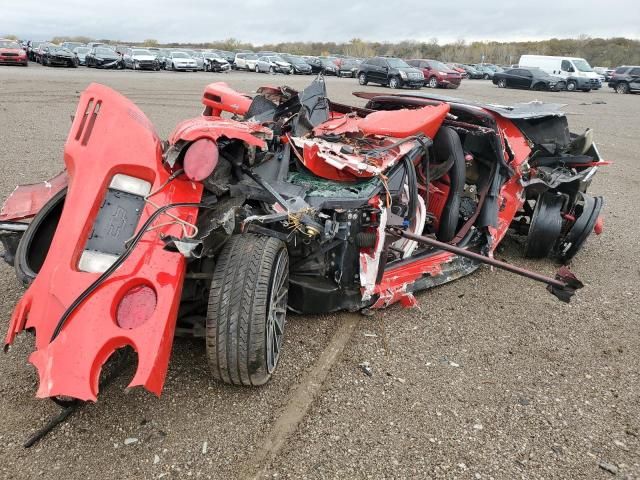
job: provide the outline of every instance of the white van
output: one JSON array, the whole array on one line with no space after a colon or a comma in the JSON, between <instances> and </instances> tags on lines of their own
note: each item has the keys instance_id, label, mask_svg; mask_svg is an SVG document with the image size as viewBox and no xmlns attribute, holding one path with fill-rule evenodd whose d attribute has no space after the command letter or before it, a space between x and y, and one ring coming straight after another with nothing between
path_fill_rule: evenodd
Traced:
<instances>
[{"instance_id":1,"label":"white van","mask_svg":"<svg viewBox=\"0 0 640 480\"><path fill-rule=\"evenodd\" d=\"M600 89L602 85L600 77L592 68L584 58L557 56L527 55L521 55L519 63L520 68L532 67L541 69L551 75L561 76L566 79L567 85L567 90L571 91L580 90L587 91Z\"/></svg>"}]
</instances>

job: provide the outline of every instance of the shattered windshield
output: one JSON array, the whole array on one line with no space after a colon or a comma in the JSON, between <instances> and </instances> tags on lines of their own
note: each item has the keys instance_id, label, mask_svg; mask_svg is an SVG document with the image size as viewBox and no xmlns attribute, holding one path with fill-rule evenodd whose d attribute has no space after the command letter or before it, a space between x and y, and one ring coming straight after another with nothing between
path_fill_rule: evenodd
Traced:
<instances>
[{"instance_id":1,"label":"shattered windshield","mask_svg":"<svg viewBox=\"0 0 640 480\"><path fill-rule=\"evenodd\" d=\"M582 72L592 72L593 70L591 67L585 60L581 59L574 59L573 62L577 69Z\"/></svg>"}]
</instances>

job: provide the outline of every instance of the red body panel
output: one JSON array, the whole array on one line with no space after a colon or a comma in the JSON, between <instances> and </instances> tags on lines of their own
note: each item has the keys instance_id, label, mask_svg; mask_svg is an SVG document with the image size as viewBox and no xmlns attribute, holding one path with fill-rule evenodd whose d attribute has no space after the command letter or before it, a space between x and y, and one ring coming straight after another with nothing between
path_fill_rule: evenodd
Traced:
<instances>
[{"instance_id":1,"label":"red body panel","mask_svg":"<svg viewBox=\"0 0 640 480\"><path fill-rule=\"evenodd\" d=\"M134 104L109 88L92 83L82 95L65 147L64 157L69 177L69 188L57 231L42 269L14 310L6 340L9 345L17 333L26 328L36 328L36 350L29 358L38 371L40 380L38 397L63 395L85 400L96 400L101 367L115 349L128 345L134 348L138 356L137 371L129 386L142 386L159 395L164 382L173 339L185 268L185 260L182 255L164 250L161 234L180 235L181 229L173 224L148 231L126 261L73 312L56 338L50 342L53 331L64 312L100 274L78 271L77 264L113 174L121 173L151 182L153 192L166 181L169 175L162 163L160 142L150 122ZM150 287L158 299L153 311L145 304L146 321L132 329L118 327L116 316L120 301L129 290L138 287ZM153 197L154 203L161 205L179 202L200 202L203 186L177 178ZM196 220L197 208L184 207L170 211L190 223ZM147 203L143 210L138 228L155 209ZM167 223L166 217L160 216L156 223Z\"/></svg>"},{"instance_id":2,"label":"red body panel","mask_svg":"<svg viewBox=\"0 0 640 480\"><path fill-rule=\"evenodd\" d=\"M520 168L524 161L530 156L531 150L520 130L509 120L488 112L495 118L502 141L504 158L508 158L506 154L506 142L515 156L510 164L515 173L500 189L499 202L501 206L498 216L498 227L490 230L493 241L492 251L503 238L517 211L521 208L524 201L523 188L520 182ZM441 272L443 264L452 260L456 255L449 252L442 252L425 258L412 261L397 267L391 267L385 270L381 280L376 286L375 291L379 296L378 302L372 308L382 308L399 301L406 306L414 306L413 294L406 291L409 285L425 275L435 276Z\"/></svg>"},{"instance_id":3,"label":"red body panel","mask_svg":"<svg viewBox=\"0 0 640 480\"><path fill-rule=\"evenodd\" d=\"M0 221L14 221L31 218L37 214L50 199L68 185L68 177L66 171L64 171L51 179L37 184L23 185L17 186L4 203L0 212Z\"/></svg>"},{"instance_id":4,"label":"red body panel","mask_svg":"<svg viewBox=\"0 0 640 480\"><path fill-rule=\"evenodd\" d=\"M180 140L187 141L193 141L203 138L208 138L214 141L221 137L240 139L248 144L262 149L266 148L266 143L264 139L271 139L273 135L273 131L254 122L239 122L229 119L218 117L202 116L182 121L174 130L169 139L169 143L173 145Z\"/></svg>"},{"instance_id":5,"label":"red body panel","mask_svg":"<svg viewBox=\"0 0 640 480\"><path fill-rule=\"evenodd\" d=\"M224 111L230 112L235 114L244 115L249 109L252 99L232 89L225 82L217 82L206 85L202 101L205 106L205 111L204 115L209 116L218 116Z\"/></svg>"}]
</instances>

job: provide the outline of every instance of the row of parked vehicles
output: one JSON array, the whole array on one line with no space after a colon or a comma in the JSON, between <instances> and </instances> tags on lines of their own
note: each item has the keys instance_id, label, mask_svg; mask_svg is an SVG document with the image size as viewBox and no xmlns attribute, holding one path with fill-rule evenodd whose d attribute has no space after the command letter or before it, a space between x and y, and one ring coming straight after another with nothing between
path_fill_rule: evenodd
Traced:
<instances>
[{"instance_id":1,"label":"row of parked vehicles","mask_svg":"<svg viewBox=\"0 0 640 480\"><path fill-rule=\"evenodd\" d=\"M414 59L404 60L396 57L380 56L364 59L350 57L343 55L321 56L301 56L269 51L254 52L246 50L234 52L218 50L170 49L155 47L147 48L99 43L86 44L67 42L57 45L47 42L28 42L21 44L12 40L0 40L0 62L27 65L28 59L48 66L58 66L107 68L225 72L233 69L259 73L306 74L319 74L357 78L360 84L376 83L394 88L420 88L424 86L432 88L458 88L464 79L488 79L501 88L518 88L542 91L588 91L600 89L605 82L618 93L640 92L640 66L623 66L612 69L601 67L592 68L585 59L574 57L523 55L517 65L503 66L486 63L475 64L447 63L431 59Z\"/></svg>"}]
</instances>

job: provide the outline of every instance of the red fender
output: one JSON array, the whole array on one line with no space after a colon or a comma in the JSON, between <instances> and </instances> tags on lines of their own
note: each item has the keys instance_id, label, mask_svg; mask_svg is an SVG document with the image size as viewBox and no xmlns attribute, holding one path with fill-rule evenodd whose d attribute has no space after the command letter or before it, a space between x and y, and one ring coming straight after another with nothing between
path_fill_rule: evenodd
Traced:
<instances>
[{"instance_id":1,"label":"red fender","mask_svg":"<svg viewBox=\"0 0 640 480\"><path fill-rule=\"evenodd\" d=\"M87 273L78 269L78 262L114 174L124 174L150 182L154 192L170 177L163 165L160 142L149 120L134 104L110 88L92 83L82 94L65 146L64 159L69 177L68 193L57 230L46 259L38 275L15 308L5 342L11 344L16 334L24 329L36 329L36 350L29 359L39 373L38 397L68 396L83 400L96 400L101 367L115 349L130 345L138 354L137 372L128 387L142 386L159 396L166 375L184 277L186 261L182 255L163 249L162 235L181 235L181 227L170 225L148 231L124 263L82 303L73 311L58 336L51 342L52 334L62 315L84 290L99 277L99 273ZM200 202L203 186L178 178L152 198L160 206L178 202ZM170 211L191 224L197 219L197 208L183 207ZM133 315L127 327L120 327L115 317L119 307ZM136 232L156 209L147 203L142 211ZM156 224L167 223L167 217L160 215ZM129 295L142 290L143 295Z\"/></svg>"}]
</instances>

